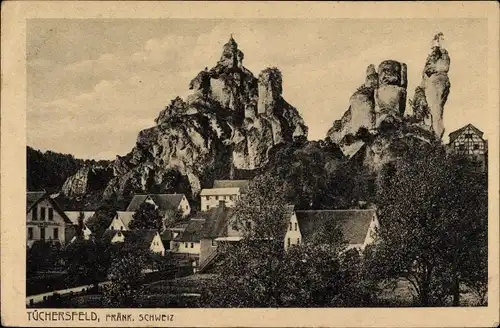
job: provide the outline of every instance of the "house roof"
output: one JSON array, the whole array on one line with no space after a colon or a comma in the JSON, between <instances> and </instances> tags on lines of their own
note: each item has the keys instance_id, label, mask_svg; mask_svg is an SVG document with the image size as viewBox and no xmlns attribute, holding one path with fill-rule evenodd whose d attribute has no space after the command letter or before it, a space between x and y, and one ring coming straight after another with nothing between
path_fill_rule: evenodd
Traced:
<instances>
[{"instance_id":1,"label":"house roof","mask_svg":"<svg viewBox=\"0 0 500 328\"><path fill-rule=\"evenodd\" d=\"M83 221L85 223L96 213L93 211L64 211L64 212L71 221L74 224L78 224L78 220L80 216L80 213L83 213L84 218Z\"/></svg>"},{"instance_id":2,"label":"house roof","mask_svg":"<svg viewBox=\"0 0 500 328\"><path fill-rule=\"evenodd\" d=\"M459 136L468 128L470 128L473 130L482 138L483 134L484 133L471 124L467 124L467 125L459 129L454 131L449 134L449 142L451 143Z\"/></svg>"},{"instance_id":3,"label":"house roof","mask_svg":"<svg viewBox=\"0 0 500 328\"><path fill-rule=\"evenodd\" d=\"M370 209L366 210L321 210L295 211L302 238L306 241L310 239L319 229L326 222L330 220L334 220L338 223L342 230L343 238L350 244L363 244L369 229L370 224L373 217L376 213L374 209Z\"/></svg>"},{"instance_id":4,"label":"house roof","mask_svg":"<svg viewBox=\"0 0 500 328\"><path fill-rule=\"evenodd\" d=\"M237 188L233 187L231 188L220 188L202 189L202 190L200 194L201 196L210 195L232 195L240 193L240 188Z\"/></svg>"},{"instance_id":5,"label":"house roof","mask_svg":"<svg viewBox=\"0 0 500 328\"><path fill-rule=\"evenodd\" d=\"M223 236L226 228L229 222L229 220L232 216L234 212L234 209L222 206L217 206L219 207L209 209L207 212L204 212L206 216L205 224L203 228L203 232L202 237L205 238L212 239Z\"/></svg>"},{"instance_id":6,"label":"house roof","mask_svg":"<svg viewBox=\"0 0 500 328\"><path fill-rule=\"evenodd\" d=\"M133 220L133 216L135 213L136 212L121 211L117 211L116 217L121 220L127 229L129 229L129 225L132 220Z\"/></svg>"},{"instance_id":7,"label":"house roof","mask_svg":"<svg viewBox=\"0 0 500 328\"><path fill-rule=\"evenodd\" d=\"M120 231L124 236L124 242L129 245L140 248L149 248L152 242L158 231L153 229L139 229L135 230Z\"/></svg>"},{"instance_id":8,"label":"house roof","mask_svg":"<svg viewBox=\"0 0 500 328\"><path fill-rule=\"evenodd\" d=\"M38 191L34 192L27 192L26 205L27 205L26 208L29 209L33 206L32 205L44 196L45 196L46 192L42 191Z\"/></svg>"},{"instance_id":9,"label":"house roof","mask_svg":"<svg viewBox=\"0 0 500 328\"><path fill-rule=\"evenodd\" d=\"M134 196L127 208L126 211L133 212L137 211L142 203L149 197L158 207L159 211L164 212L168 210L176 210L184 196L184 194L148 194L146 195L134 195Z\"/></svg>"},{"instance_id":10,"label":"house roof","mask_svg":"<svg viewBox=\"0 0 500 328\"><path fill-rule=\"evenodd\" d=\"M59 214L64 221L64 222L68 224L72 224L72 222L58 204L48 193L44 192L27 192L27 206L26 213L29 213L33 207L43 200L47 200L51 205L54 210Z\"/></svg>"},{"instance_id":11,"label":"house roof","mask_svg":"<svg viewBox=\"0 0 500 328\"><path fill-rule=\"evenodd\" d=\"M250 181L251 180L215 180L213 184L213 188L240 188L241 191L246 191L249 185Z\"/></svg>"},{"instance_id":12,"label":"house roof","mask_svg":"<svg viewBox=\"0 0 500 328\"><path fill-rule=\"evenodd\" d=\"M200 242L201 238L202 238L203 228L205 221L204 219L198 218L194 218L190 220L188 225L185 230L178 235L174 240L174 241L185 242Z\"/></svg>"}]
</instances>

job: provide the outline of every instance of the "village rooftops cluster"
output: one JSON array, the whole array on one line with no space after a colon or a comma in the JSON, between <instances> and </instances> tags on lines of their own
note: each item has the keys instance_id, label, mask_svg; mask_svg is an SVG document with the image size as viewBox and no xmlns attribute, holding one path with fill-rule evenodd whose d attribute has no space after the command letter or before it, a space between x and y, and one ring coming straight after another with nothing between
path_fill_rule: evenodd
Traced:
<instances>
[{"instance_id":1,"label":"village rooftops cluster","mask_svg":"<svg viewBox=\"0 0 500 328\"><path fill-rule=\"evenodd\" d=\"M202 271L209 267L216 257L219 243L240 241L245 237L243 231L252 229L252 222L238 222L234 214L234 206L241 195L245 194L249 184L247 180L216 180L212 189L203 189L200 195L203 210L191 216L191 207L184 194L157 194L135 195L128 205L126 211L117 211L108 227L101 237L106 243L146 249L163 256L167 252L188 258L194 267ZM334 220L342 232L349 249L356 248L361 250L374 241L373 237L378 223L375 210L342 210L296 211L293 205L288 205L283 218L287 226L282 235L284 249L310 241L316 233L321 230L324 224ZM74 242L78 225L83 224L83 238L90 239L93 235L87 225L88 220L95 214L91 211L63 211L53 198L47 192L27 192L27 243L29 247L36 239L64 243ZM170 227L163 227L161 232L150 229L131 229L130 225L136 212L145 203L153 205L161 215L164 223L176 212L182 213L183 221Z\"/></svg>"}]
</instances>

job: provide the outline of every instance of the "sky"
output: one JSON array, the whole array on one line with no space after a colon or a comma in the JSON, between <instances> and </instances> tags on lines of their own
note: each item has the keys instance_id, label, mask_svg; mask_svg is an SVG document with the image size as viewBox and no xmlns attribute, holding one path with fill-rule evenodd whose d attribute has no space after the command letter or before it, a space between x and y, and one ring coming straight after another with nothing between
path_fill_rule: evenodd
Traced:
<instances>
[{"instance_id":1,"label":"sky","mask_svg":"<svg viewBox=\"0 0 500 328\"><path fill-rule=\"evenodd\" d=\"M276 66L281 70L283 77L283 97L299 110L309 129L309 140L323 139L334 121L347 110L350 96L364 81L367 66L390 58L408 65L408 98L412 98L415 87L420 84L422 71L434 34L444 32L444 44L451 58L450 78L451 90L444 112L445 136L470 122L482 130L487 138L496 129L486 117L488 98L488 48L487 21L479 19L263 19L255 20L199 19L29 19L27 27L27 143L34 148L72 154L79 158L111 159L129 152L134 145L139 131L152 126L159 112L177 96L185 97L190 93L189 82L205 67L214 67L222 52L222 47L232 34L244 56L243 64L257 76L265 67Z\"/></svg>"}]
</instances>

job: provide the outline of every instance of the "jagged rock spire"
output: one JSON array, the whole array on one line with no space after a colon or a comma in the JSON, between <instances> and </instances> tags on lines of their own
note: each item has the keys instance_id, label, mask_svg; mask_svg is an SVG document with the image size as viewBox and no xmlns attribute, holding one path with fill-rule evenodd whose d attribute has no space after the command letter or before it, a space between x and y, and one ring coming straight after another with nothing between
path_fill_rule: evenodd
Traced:
<instances>
[{"instance_id":1,"label":"jagged rock spire","mask_svg":"<svg viewBox=\"0 0 500 328\"><path fill-rule=\"evenodd\" d=\"M233 67L242 67L242 62L244 55L242 51L238 49L238 45L234 39L232 33L229 40L223 47L223 52L219 64L226 66Z\"/></svg>"}]
</instances>

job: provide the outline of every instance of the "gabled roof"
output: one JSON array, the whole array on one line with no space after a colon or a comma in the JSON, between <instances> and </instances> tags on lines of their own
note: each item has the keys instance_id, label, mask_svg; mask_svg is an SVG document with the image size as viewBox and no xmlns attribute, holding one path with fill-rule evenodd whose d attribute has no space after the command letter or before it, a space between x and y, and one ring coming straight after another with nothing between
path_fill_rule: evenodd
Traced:
<instances>
[{"instance_id":1,"label":"gabled roof","mask_svg":"<svg viewBox=\"0 0 500 328\"><path fill-rule=\"evenodd\" d=\"M183 242L199 242L202 238L203 228L205 221L204 219L196 218L189 220L189 223L184 232L181 232L174 240L174 241Z\"/></svg>"},{"instance_id":2,"label":"gabled roof","mask_svg":"<svg viewBox=\"0 0 500 328\"><path fill-rule=\"evenodd\" d=\"M37 205L40 202L44 200L48 201L51 205L54 210L59 214L64 221L64 222L68 224L72 224L72 222L61 208L53 198L51 198L49 194L45 192L27 192L27 208L26 213L29 213L33 207Z\"/></svg>"},{"instance_id":3,"label":"gabled roof","mask_svg":"<svg viewBox=\"0 0 500 328\"><path fill-rule=\"evenodd\" d=\"M184 196L184 194L148 194L146 195L135 195L128 206L126 211L133 212L137 211L142 203L149 198L157 205L160 212L164 212L168 210L176 210Z\"/></svg>"},{"instance_id":4,"label":"gabled roof","mask_svg":"<svg viewBox=\"0 0 500 328\"><path fill-rule=\"evenodd\" d=\"M215 238L225 236L226 228L229 222L229 220L232 216L234 212L234 209L222 206L215 207L217 208L212 208L208 211L203 213L206 215L205 224L203 228L202 238L215 239Z\"/></svg>"},{"instance_id":5,"label":"gabled roof","mask_svg":"<svg viewBox=\"0 0 500 328\"><path fill-rule=\"evenodd\" d=\"M202 189L202 191L200 193L201 196L210 195L232 195L240 193L240 188L236 188L232 187L233 188L220 188Z\"/></svg>"},{"instance_id":6,"label":"gabled roof","mask_svg":"<svg viewBox=\"0 0 500 328\"><path fill-rule=\"evenodd\" d=\"M334 220L338 223L342 230L343 238L350 244L363 244L369 229L371 221L375 214L376 213L374 209L370 209L366 210L317 210L295 211L300 230L303 240L307 242L320 228L324 223L330 220Z\"/></svg>"},{"instance_id":7,"label":"gabled roof","mask_svg":"<svg viewBox=\"0 0 500 328\"><path fill-rule=\"evenodd\" d=\"M449 142L451 143L459 136L468 128L470 128L473 130L482 138L483 134L484 133L471 124L467 124L467 125L459 129L454 131L449 134Z\"/></svg>"},{"instance_id":8,"label":"gabled roof","mask_svg":"<svg viewBox=\"0 0 500 328\"><path fill-rule=\"evenodd\" d=\"M120 231L124 236L124 242L129 245L140 248L149 248L152 242L158 231L153 229L139 229L135 230Z\"/></svg>"},{"instance_id":9,"label":"gabled roof","mask_svg":"<svg viewBox=\"0 0 500 328\"><path fill-rule=\"evenodd\" d=\"M135 213L136 212L121 211L117 211L116 217L121 220L127 229L129 229L129 225L132 220L133 220L133 216Z\"/></svg>"},{"instance_id":10,"label":"gabled roof","mask_svg":"<svg viewBox=\"0 0 500 328\"><path fill-rule=\"evenodd\" d=\"M213 187L214 188L240 188L240 191L246 191L249 185L250 181L248 180L214 180Z\"/></svg>"},{"instance_id":11,"label":"gabled roof","mask_svg":"<svg viewBox=\"0 0 500 328\"><path fill-rule=\"evenodd\" d=\"M27 207L25 208L29 209L33 206L32 205L44 196L45 196L46 192L42 191L37 191L35 192L27 192L27 196L26 201Z\"/></svg>"},{"instance_id":12,"label":"gabled roof","mask_svg":"<svg viewBox=\"0 0 500 328\"><path fill-rule=\"evenodd\" d=\"M84 219L83 217L83 222L85 223L96 213L93 211L64 211L64 212L71 221L72 223L77 225L78 224L78 220L80 216L80 213L83 213Z\"/></svg>"}]
</instances>

